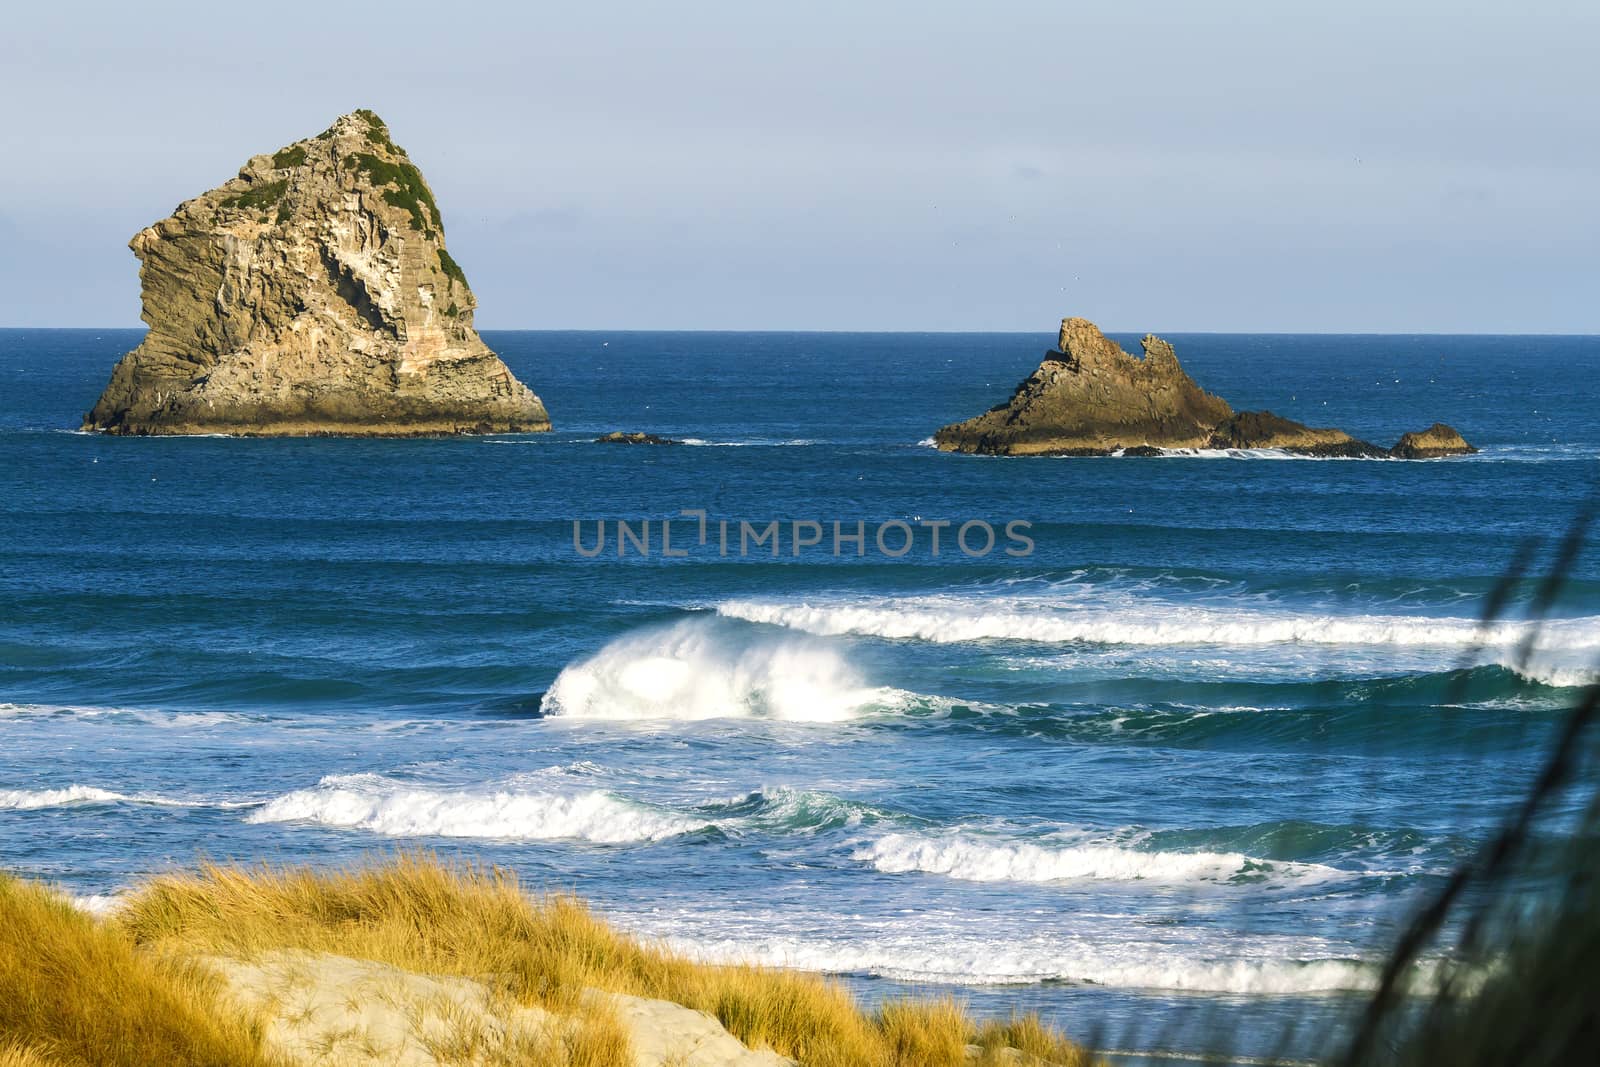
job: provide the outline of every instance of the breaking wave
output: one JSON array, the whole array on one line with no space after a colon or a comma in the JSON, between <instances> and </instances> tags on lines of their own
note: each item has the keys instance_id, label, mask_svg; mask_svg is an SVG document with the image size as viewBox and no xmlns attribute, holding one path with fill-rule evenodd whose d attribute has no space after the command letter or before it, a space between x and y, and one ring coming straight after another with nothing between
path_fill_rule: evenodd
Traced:
<instances>
[{"instance_id":1,"label":"breaking wave","mask_svg":"<svg viewBox=\"0 0 1600 1067\"><path fill-rule=\"evenodd\" d=\"M62 789L26 790L0 790L0 810L26 810L78 805L117 803L129 800L128 795L93 787L72 785Z\"/></svg>"},{"instance_id":2,"label":"breaking wave","mask_svg":"<svg viewBox=\"0 0 1600 1067\"><path fill-rule=\"evenodd\" d=\"M246 818L251 823L307 822L330 827L365 830L392 836L427 836L529 840L577 840L607 844L636 843L661 840L703 828L706 824L595 790L571 793L508 789L449 790L409 785L372 774L326 776L313 788L294 791L270 801Z\"/></svg>"},{"instance_id":3,"label":"breaking wave","mask_svg":"<svg viewBox=\"0 0 1600 1067\"><path fill-rule=\"evenodd\" d=\"M29 790L0 790L0 810L30 810L80 806L116 804L133 804L163 807L238 807L242 804L173 798L150 793L126 794L96 787L72 784L64 788Z\"/></svg>"},{"instance_id":4,"label":"breaking wave","mask_svg":"<svg viewBox=\"0 0 1600 1067\"><path fill-rule=\"evenodd\" d=\"M547 715L626 720L750 717L792 721L842 721L870 711L902 706L912 695L899 690L870 686L831 644L819 641L739 632L712 619L688 619L667 628L631 633L614 640L589 659L564 667L543 699L540 709Z\"/></svg>"},{"instance_id":5,"label":"breaking wave","mask_svg":"<svg viewBox=\"0 0 1600 1067\"><path fill-rule=\"evenodd\" d=\"M1056 846L987 840L959 833L938 837L891 833L857 850L854 857L885 873L929 872L960 880L981 882L1128 881L1180 884L1203 882L1257 881L1269 878L1317 879L1341 877L1345 873L1322 865L1257 859L1241 853L1146 851L1099 843Z\"/></svg>"},{"instance_id":6,"label":"breaking wave","mask_svg":"<svg viewBox=\"0 0 1600 1067\"><path fill-rule=\"evenodd\" d=\"M759 790L723 801L700 805L695 811L712 819L719 828L736 833L750 831L789 835L812 835L830 830L851 829L894 819L894 814L861 802L848 799L825 791L778 786L764 786Z\"/></svg>"},{"instance_id":7,"label":"breaking wave","mask_svg":"<svg viewBox=\"0 0 1600 1067\"><path fill-rule=\"evenodd\" d=\"M1514 620L1484 626L1472 618L1366 614L1348 615L1211 606L1192 606L1125 597L1099 604L1082 597L1037 598L931 595L927 596L817 603L773 600L726 600L715 607L719 615L821 635L860 635L948 644L984 640L1148 646L1201 645L1252 646L1287 644L1370 647L1416 646L1458 648L1478 646L1513 647L1533 634L1533 624ZM1542 644L1567 650L1600 650L1600 616L1550 621L1537 630Z\"/></svg>"},{"instance_id":8,"label":"breaking wave","mask_svg":"<svg viewBox=\"0 0 1600 1067\"><path fill-rule=\"evenodd\" d=\"M1528 681L1553 688L1580 688L1600 683L1600 668L1564 664L1547 658L1536 656L1528 663L1515 666L1497 661L1498 665Z\"/></svg>"}]
</instances>

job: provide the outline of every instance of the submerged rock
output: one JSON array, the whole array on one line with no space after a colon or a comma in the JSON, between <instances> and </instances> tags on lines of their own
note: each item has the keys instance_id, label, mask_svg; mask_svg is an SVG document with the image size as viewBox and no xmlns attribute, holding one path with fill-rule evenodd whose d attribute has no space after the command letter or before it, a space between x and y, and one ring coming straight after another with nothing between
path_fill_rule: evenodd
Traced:
<instances>
[{"instance_id":1,"label":"submerged rock","mask_svg":"<svg viewBox=\"0 0 1600 1067\"><path fill-rule=\"evenodd\" d=\"M1444 423L1435 423L1426 430L1404 434L1390 452L1397 459L1427 459L1477 453L1477 449L1464 440L1456 430Z\"/></svg>"},{"instance_id":2,"label":"submerged rock","mask_svg":"<svg viewBox=\"0 0 1600 1067\"><path fill-rule=\"evenodd\" d=\"M1420 434L1409 434L1391 451L1337 429L1309 427L1267 411L1235 413L1225 400L1203 390L1181 367L1170 344L1152 335L1143 338L1143 359L1131 356L1086 319L1070 318L1062 321L1057 350L1048 352L1036 371L1019 385L1010 400L977 417L938 429L933 441L940 450L1001 455L1153 456L1170 449L1270 449L1306 456L1368 458L1449 455L1473 449L1441 423Z\"/></svg>"},{"instance_id":3,"label":"submerged rock","mask_svg":"<svg viewBox=\"0 0 1600 1067\"><path fill-rule=\"evenodd\" d=\"M177 207L173 215L138 233L129 244L141 262L142 317L151 329L142 343L121 360L83 428L122 434L363 435L389 436L549 430L545 406L480 339L471 323L476 302L463 272L446 250L440 211L425 180L374 113L358 111L340 118L324 133L248 161L236 178Z\"/></svg>"},{"instance_id":4,"label":"submerged rock","mask_svg":"<svg viewBox=\"0 0 1600 1067\"><path fill-rule=\"evenodd\" d=\"M682 441L663 437L650 433L613 431L595 439L595 443L603 443L637 445L681 445Z\"/></svg>"}]
</instances>

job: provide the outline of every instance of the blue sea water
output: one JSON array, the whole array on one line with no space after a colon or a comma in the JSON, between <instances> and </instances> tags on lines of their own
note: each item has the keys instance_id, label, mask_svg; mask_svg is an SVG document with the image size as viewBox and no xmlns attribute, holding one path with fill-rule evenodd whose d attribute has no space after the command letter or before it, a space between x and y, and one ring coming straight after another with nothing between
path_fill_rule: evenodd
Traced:
<instances>
[{"instance_id":1,"label":"blue sea water","mask_svg":"<svg viewBox=\"0 0 1600 1067\"><path fill-rule=\"evenodd\" d=\"M1182 335L1171 338L1189 372L1228 400L1384 442L1441 419L1483 449L1447 462L1315 461L1235 453L1131 459L1004 459L942 455L925 442L937 427L1003 401L1053 339L1044 335L491 332L485 338L548 403L555 433L437 440L118 439L72 432L139 331L0 330L0 867L55 881L94 906L155 871L208 858L340 864L414 846L514 867L534 887L574 889L617 924L699 955L828 970L874 998L914 988L956 991L982 1013L1032 1007L1104 1045L1196 1049L1224 1034L1237 1051L1268 1051L1298 1021L1301 1053L1325 1052L1326 1022L1356 1003L1396 926L1486 835L1526 783L1556 722L1600 657L1600 560L1584 554L1529 659L1518 659L1529 587L1513 590L1511 617L1484 631L1477 618L1521 543L1559 537L1600 474L1600 338ZM646 430L689 440L669 449L591 444L609 429ZM739 550L739 522L780 522L781 552ZM992 523L997 546L976 558L952 542L959 525ZM617 555L617 519L651 527L650 554ZM903 558L877 551L873 532L897 520L915 534ZM866 524L865 553L832 554L832 523ZM823 542L794 551L792 522L818 522ZM1033 542L1030 555L1006 555L1010 521ZM660 521L673 517L676 557L661 555ZM927 522L950 520L936 557Z\"/></svg>"}]
</instances>

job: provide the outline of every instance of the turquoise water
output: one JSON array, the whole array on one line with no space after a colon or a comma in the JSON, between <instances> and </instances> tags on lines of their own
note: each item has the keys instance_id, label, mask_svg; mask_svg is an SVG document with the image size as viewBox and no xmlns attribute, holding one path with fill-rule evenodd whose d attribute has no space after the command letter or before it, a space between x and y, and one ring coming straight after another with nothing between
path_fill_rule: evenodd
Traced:
<instances>
[{"instance_id":1,"label":"turquoise water","mask_svg":"<svg viewBox=\"0 0 1600 1067\"><path fill-rule=\"evenodd\" d=\"M575 889L619 924L710 958L744 958L835 971L872 998L911 987L953 989L983 1012L1023 1003L1112 1045L1203 1047L1221 1029L1245 1051L1270 1047L1287 1021L1336 1017L1373 981L1372 959L1408 909L1481 839L1524 784L1554 723L1600 658L1600 563L1586 554L1529 662L1519 664L1521 587L1510 618L1484 635L1475 620L1522 540L1559 535L1600 472L1600 338L1174 336L1186 368L1240 408L1261 407L1382 442L1443 419L1484 449L1478 457L1432 462L1290 460L1265 456L1012 460L942 455L924 444L935 428L1003 400L1053 339L1045 335L490 333L485 337L547 402L558 430L550 435L414 441L111 439L71 432L138 331L0 330L0 866L54 880L96 907L144 874L207 856L339 864L413 845L516 867L532 885ZM676 449L599 446L589 439L616 428L690 438ZM738 523L780 521L781 554L738 552ZM652 524L651 555L616 556L616 519ZM994 525L996 548L972 558L949 540L971 519ZM832 522L866 524L865 555L832 556ZM877 551L873 531L897 519L916 535L903 558ZM661 556L659 522L688 508L707 512L707 544L691 518L673 523L674 558ZM823 542L792 554L790 522L822 523ZM1033 540L1030 555L1007 556L1009 521ZM937 558L922 522L952 520ZM719 554L719 521L734 524L729 555Z\"/></svg>"}]
</instances>

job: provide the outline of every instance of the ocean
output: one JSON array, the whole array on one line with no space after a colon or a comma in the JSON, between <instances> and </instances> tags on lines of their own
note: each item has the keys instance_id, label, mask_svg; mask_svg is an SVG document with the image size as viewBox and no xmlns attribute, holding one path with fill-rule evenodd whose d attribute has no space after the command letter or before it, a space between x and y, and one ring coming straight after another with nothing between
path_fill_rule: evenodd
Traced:
<instances>
[{"instance_id":1,"label":"ocean","mask_svg":"<svg viewBox=\"0 0 1600 1067\"><path fill-rule=\"evenodd\" d=\"M1171 335L1186 370L1237 408L1262 408L1385 444L1437 420L1456 426L1482 453L1443 461L1302 460L1244 452L1105 459L1006 459L942 454L927 444L935 429L1004 401L1053 341L1053 334L485 332L485 339L548 404L555 433L418 440L117 439L74 432L138 330L0 330L0 868L51 881L98 908L147 874L208 859L344 865L410 848L512 867L535 889L574 890L620 927L700 955L831 971L869 998L952 991L980 1014L1031 1008L1105 1047L1271 1051L1316 1055L1360 998L1399 925L1485 838L1525 787L1556 724L1600 659L1600 559L1590 546L1525 658L1531 583L1512 587L1508 616L1485 630L1478 618L1520 546L1561 536L1600 475L1600 337ZM592 444L617 428L682 438L677 448Z\"/></svg>"}]
</instances>

